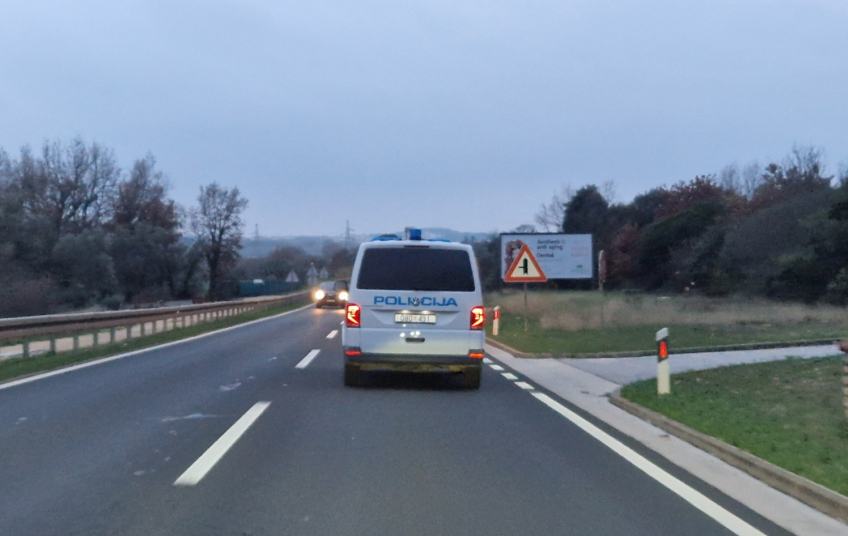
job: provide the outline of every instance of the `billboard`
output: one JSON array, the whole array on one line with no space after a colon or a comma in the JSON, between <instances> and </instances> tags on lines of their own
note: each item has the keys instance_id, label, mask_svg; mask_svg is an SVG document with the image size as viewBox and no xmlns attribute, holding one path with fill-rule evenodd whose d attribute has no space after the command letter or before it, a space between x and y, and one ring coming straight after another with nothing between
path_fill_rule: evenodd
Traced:
<instances>
[{"instance_id":1,"label":"billboard","mask_svg":"<svg viewBox=\"0 0 848 536\"><path fill-rule=\"evenodd\" d=\"M591 279L593 275L592 234L582 234L530 233L526 234L501 234L501 274L502 280L523 244L527 245L548 279Z\"/></svg>"}]
</instances>

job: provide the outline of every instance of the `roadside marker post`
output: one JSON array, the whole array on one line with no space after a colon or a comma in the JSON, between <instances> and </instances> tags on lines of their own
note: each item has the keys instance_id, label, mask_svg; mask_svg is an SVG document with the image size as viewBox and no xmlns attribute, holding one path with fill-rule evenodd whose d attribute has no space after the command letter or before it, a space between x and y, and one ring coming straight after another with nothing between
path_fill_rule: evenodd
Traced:
<instances>
[{"instance_id":1,"label":"roadside marker post","mask_svg":"<svg viewBox=\"0 0 848 536\"><path fill-rule=\"evenodd\" d=\"M656 332L657 350L657 389L658 395L670 394L670 375L668 359L668 340L669 332L668 328L664 328Z\"/></svg>"},{"instance_id":2,"label":"roadside marker post","mask_svg":"<svg viewBox=\"0 0 848 536\"><path fill-rule=\"evenodd\" d=\"M499 329L500 307L495 305L493 312L493 336L498 336Z\"/></svg>"}]
</instances>

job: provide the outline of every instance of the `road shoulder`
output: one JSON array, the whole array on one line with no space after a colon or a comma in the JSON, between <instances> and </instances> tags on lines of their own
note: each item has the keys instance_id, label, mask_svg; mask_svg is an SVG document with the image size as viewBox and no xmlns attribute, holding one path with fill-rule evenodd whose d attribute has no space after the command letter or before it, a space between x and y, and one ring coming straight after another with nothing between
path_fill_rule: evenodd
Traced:
<instances>
[{"instance_id":1,"label":"road shoulder","mask_svg":"<svg viewBox=\"0 0 848 536\"><path fill-rule=\"evenodd\" d=\"M742 471L611 404L608 397L621 386L558 360L531 360L519 358L489 344L486 349L489 355L516 371L647 447L698 478L778 525L796 534L807 536L825 536L848 535L848 526L771 487Z\"/></svg>"}]
</instances>

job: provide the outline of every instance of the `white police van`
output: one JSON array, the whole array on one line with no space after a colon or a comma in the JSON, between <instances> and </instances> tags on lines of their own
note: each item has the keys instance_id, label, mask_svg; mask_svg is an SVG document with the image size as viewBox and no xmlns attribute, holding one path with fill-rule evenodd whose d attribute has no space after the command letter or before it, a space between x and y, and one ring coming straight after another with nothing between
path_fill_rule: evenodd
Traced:
<instances>
[{"instance_id":1,"label":"white police van","mask_svg":"<svg viewBox=\"0 0 848 536\"><path fill-rule=\"evenodd\" d=\"M362 372L370 370L392 370L420 372L447 371L462 373L465 387L478 388L480 383L485 337L485 313L477 264L472 248L468 245L444 241L422 240L420 229L411 229L408 240L384 238L360 245L353 269L342 332L342 340L345 362L344 383L349 386L358 385Z\"/></svg>"}]
</instances>

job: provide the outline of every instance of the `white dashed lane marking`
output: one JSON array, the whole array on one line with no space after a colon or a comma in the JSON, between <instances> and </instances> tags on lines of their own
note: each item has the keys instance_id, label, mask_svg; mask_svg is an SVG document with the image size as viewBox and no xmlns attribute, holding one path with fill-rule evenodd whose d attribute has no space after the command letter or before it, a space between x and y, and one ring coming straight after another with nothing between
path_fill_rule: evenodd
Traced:
<instances>
[{"instance_id":1,"label":"white dashed lane marking","mask_svg":"<svg viewBox=\"0 0 848 536\"><path fill-rule=\"evenodd\" d=\"M490 365L493 370L499 371L503 371L504 369L502 366L493 364L491 365Z\"/></svg>"},{"instance_id":2,"label":"white dashed lane marking","mask_svg":"<svg viewBox=\"0 0 848 536\"><path fill-rule=\"evenodd\" d=\"M505 378L513 381L519 379L514 374L507 372L505 372L501 375Z\"/></svg>"},{"instance_id":3,"label":"white dashed lane marking","mask_svg":"<svg viewBox=\"0 0 848 536\"><path fill-rule=\"evenodd\" d=\"M297 369L303 369L307 367L311 362L321 351L317 349L314 349L308 353L295 367Z\"/></svg>"},{"instance_id":4,"label":"white dashed lane marking","mask_svg":"<svg viewBox=\"0 0 848 536\"><path fill-rule=\"evenodd\" d=\"M525 390L534 390L534 387L528 383L524 382L515 382L515 384Z\"/></svg>"},{"instance_id":5,"label":"white dashed lane marking","mask_svg":"<svg viewBox=\"0 0 848 536\"><path fill-rule=\"evenodd\" d=\"M174 482L174 486L193 486L202 480L205 476L269 406L271 402L258 402L240 418L214 443Z\"/></svg>"},{"instance_id":6,"label":"white dashed lane marking","mask_svg":"<svg viewBox=\"0 0 848 536\"><path fill-rule=\"evenodd\" d=\"M483 361L483 362L487 364L491 364L492 362L492 360L488 358L484 358Z\"/></svg>"},{"instance_id":7,"label":"white dashed lane marking","mask_svg":"<svg viewBox=\"0 0 848 536\"><path fill-rule=\"evenodd\" d=\"M333 330L325 337L328 339L334 339L338 333L338 330Z\"/></svg>"}]
</instances>

